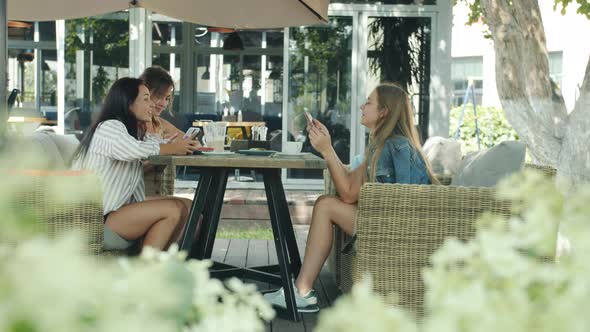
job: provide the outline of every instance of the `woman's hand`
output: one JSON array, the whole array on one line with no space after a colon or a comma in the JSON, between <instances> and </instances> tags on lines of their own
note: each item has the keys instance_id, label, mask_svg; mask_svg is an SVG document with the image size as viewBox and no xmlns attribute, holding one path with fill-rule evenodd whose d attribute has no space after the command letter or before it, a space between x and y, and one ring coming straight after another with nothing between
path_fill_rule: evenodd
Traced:
<instances>
[{"instance_id":1,"label":"woman's hand","mask_svg":"<svg viewBox=\"0 0 590 332\"><path fill-rule=\"evenodd\" d=\"M177 140L169 143L160 145L160 155L182 155L191 154L200 146L198 142L194 140L184 140L180 139L182 140Z\"/></svg>"},{"instance_id":2,"label":"woman's hand","mask_svg":"<svg viewBox=\"0 0 590 332\"><path fill-rule=\"evenodd\" d=\"M317 151L324 156L332 149L331 138L329 133L326 127L316 119L313 119L313 125L308 125L307 129L308 131L308 136L310 140L312 147Z\"/></svg>"}]
</instances>

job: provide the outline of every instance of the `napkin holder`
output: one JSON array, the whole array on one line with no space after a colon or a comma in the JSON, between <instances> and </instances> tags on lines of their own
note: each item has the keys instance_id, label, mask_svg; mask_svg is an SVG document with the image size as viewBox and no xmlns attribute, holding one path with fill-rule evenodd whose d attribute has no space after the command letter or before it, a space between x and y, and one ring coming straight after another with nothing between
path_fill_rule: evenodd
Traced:
<instances>
[{"instance_id":1,"label":"napkin holder","mask_svg":"<svg viewBox=\"0 0 590 332\"><path fill-rule=\"evenodd\" d=\"M246 150L256 148L268 150L270 150L270 141L258 141L238 139L233 139L230 144L230 151L235 152L241 150Z\"/></svg>"},{"instance_id":2,"label":"napkin holder","mask_svg":"<svg viewBox=\"0 0 590 332\"><path fill-rule=\"evenodd\" d=\"M232 122L236 122L237 120L237 115L228 115L226 116L222 116L222 121Z\"/></svg>"}]
</instances>

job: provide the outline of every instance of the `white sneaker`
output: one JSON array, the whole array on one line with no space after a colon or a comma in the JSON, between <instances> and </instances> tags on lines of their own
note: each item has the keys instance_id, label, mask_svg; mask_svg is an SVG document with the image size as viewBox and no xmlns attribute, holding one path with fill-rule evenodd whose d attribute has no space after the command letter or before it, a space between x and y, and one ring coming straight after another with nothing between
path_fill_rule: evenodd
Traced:
<instances>
[{"instance_id":1,"label":"white sneaker","mask_svg":"<svg viewBox=\"0 0 590 332\"><path fill-rule=\"evenodd\" d=\"M298 312L303 313L314 313L319 311L319 307L317 304L317 295L315 290L311 289L305 296L301 296L298 291L294 285L294 294L297 308ZM272 304L286 309L286 300L283 287L274 292L264 294L264 298Z\"/></svg>"}]
</instances>

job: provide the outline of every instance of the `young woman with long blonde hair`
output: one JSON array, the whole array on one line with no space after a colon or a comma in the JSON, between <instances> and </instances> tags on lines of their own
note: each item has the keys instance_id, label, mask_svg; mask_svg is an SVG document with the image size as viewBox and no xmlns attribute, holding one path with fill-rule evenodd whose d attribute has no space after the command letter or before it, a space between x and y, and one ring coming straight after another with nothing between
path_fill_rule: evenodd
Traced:
<instances>
[{"instance_id":1,"label":"young woman with long blonde hair","mask_svg":"<svg viewBox=\"0 0 590 332\"><path fill-rule=\"evenodd\" d=\"M362 165L350 172L340 160L331 144L331 137L326 127L317 120L313 120L313 124L308 124L309 139L312 145L325 159L337 192L338 196L323 195L317 200L314 207L303 264L295 283L295 297L299 312L318 312L317 296L313 288L313 284L328 256L332 246L332 226L336 225L349 235L353 235L356 229L355 220L358 199L361 187L366 182L421 184L429 184L437 182L422 150L418 133L414 124L412 108L408 94L399 85L384 83L374 89L360 109L362 113L361 124L370 130L370 139ZM264 296L273 304L285 307L285 297L282 289Z\"/></svg>"}]
</instances>

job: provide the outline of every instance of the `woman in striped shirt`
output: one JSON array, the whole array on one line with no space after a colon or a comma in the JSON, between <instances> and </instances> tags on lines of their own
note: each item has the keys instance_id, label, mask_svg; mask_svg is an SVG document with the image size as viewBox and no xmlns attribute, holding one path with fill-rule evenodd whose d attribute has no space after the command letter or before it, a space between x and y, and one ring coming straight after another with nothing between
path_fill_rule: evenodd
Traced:
<instances>
[{"instance_id":1,"label":"woman in striped shirt","mask_svg":"<svg viewBox=\"0 0 590 332\"><path fill-rule=\"evenodd\" d=\"M103 204L105 223L105 249L126 249L136 240L143 238L143 245L161 249L165 249L179 238L189 211L180 199L166 197L145 200L142 160L152 155L182 155L193 152L198 146L195 140L177 140L167 143L145 137L145 123L151 121L154 106L148 89L141 80L132 78L122 78L115 82L105 98L103 107L97 119L87 132L74 156L73 168L92 170L101 178L103 189Z\"/></svg>"}]
</instances>

